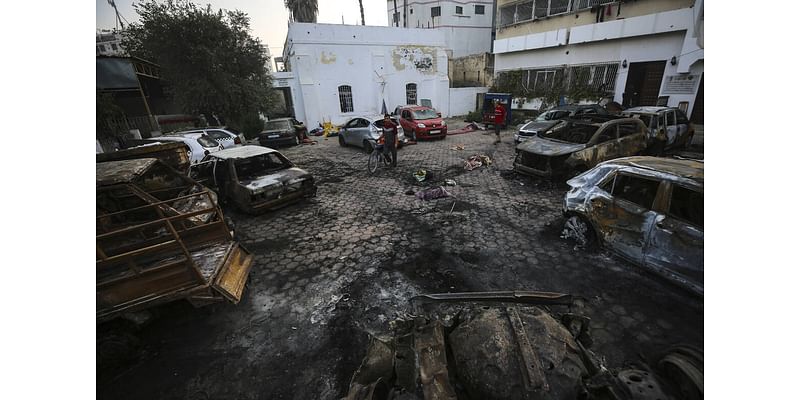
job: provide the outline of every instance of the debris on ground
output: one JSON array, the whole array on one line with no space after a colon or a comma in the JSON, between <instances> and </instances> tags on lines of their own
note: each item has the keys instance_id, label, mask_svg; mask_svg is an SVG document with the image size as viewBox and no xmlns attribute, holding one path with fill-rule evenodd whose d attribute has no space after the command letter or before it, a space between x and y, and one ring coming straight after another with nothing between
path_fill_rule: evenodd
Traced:
<instances>
[{"instance_id":1,"label":"debris on ground","mask_svg":"<svg viewBox=\"0 0 800 400\"><path fill-rule=\"evenodd\" d=\"M476 131L481 130L485 130L474 122L469 124L462 128L454 130L449 130L446 135L454 135L467 133Z\"/></svg>"},{"instance_id":2,"label":"debris on ground","mask_svg":"<svg viewBox=\"0 0 800 400\"><path fill-rule=\"evenodd\" d=\"M413 173L414 178L419 182L424 182L427 178L427 171L424 169L420 169Z\"/></svg>"},{"instance_id":3,"label":"debris on ground","mask_svg":"<svg viewBox=\"0 0 800 400\"><path fill-rule=\"evenodd\" d=\"M455 180L451 179L445 179L444 183L445 183L446 186L457 186L457 182Z\"/></svg>"},{"instance_id":4,"label":"debris on ground","mask_svg":"<svg viewBox=\"0 0 800 400\"><path fill-rule=\"evenodd\" d=\"M442 186L438 186L421 191L417 192L416 195L417 199L424 200L426 201L450 196L449 192Z\"/></svg>"},{"instance_id":5,"label":"debris on ground","mask_svg":"<svg viewBox=\"0 0 800 400\"><path fill-rule=\"evenodd\" d=\"M459 144L451 148L451 150L455 150L460 151L465 149L464 145L463 144Z\"/></svg>"},{"instance_id":6,"label":"debris on ground","mask_svg":"<svg viewBox=\"0 0 800 400\"><path fill-rule=\"evenodd\" d=\"M464 169L471 171L482 166L487 166L491 165L492 161L488 156L484 155L474 155L466 159Z\"/></svg>"},{"instance_id":7,"label":"debris on ground","mask_svg":"<svg viewBox=\"0 0 800 400\"><path fill-rule=\"evenodd\" d=\"M304 138L301 143L303 144L307 144L316 145L316 141L313 140L308 138Z\"/></svg>"},{"instance_id":8,"label":"debris on ground","mask_svg":"<svg viewBox=\"0 0 800 400\"><path fill-rule=\"evenodd\" d=\"M408 189L405 193L407 195L414 195L415 193L416 192L412 189Z\"/></svg>"}]
</instances>

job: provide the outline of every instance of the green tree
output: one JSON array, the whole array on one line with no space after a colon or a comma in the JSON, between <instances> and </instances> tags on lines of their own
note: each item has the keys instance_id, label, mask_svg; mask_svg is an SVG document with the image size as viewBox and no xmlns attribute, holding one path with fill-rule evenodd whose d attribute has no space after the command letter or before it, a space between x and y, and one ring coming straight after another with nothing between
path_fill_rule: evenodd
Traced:
<instances>
[{"instance_id":1,"label":"green tree","mask_svg":"<svg viewBox=\"0 0 800 400\"><path fill-rule=\"evenodd\" d=\"M165 82L168 95L187 112L206 114L214 113L227 119L227 124L240 125L259 113L268 113L274 101L274 91L271 78L266 67L269 60L259 39L250 35L249 16L241 11L213 10L210 5L200 7L186 0L169 0L165 1L147 0L133 5L139 17L139 22L130 25L123 40L123 45L131 55L160 64L162 78Z\"/></svg>"},{"instance_id":2,"label":"green tree","mask_svg":"<svg viewBox=\"0 0 800 400\"><path fill-rule=\"evenodd\" d=\"M285 7L290 11L290 20L295 22L316 23L318 8L318 4L317 0L284 0Z\"/></svg>"}]
</instances>

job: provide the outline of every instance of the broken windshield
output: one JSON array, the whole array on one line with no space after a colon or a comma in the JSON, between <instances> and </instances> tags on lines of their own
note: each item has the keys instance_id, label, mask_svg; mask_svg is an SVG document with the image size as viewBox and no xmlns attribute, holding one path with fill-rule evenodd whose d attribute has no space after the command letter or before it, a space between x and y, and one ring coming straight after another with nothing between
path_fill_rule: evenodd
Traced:
<instances>
[{"instance_id":1,"label":"broken windshield","mask_svg":"<svg viewBox=\"0 0 800 400\"><path fill-rule=\"evenodd\" d=\"M240 181L245 181L252 180L256 178L276 172L276 171L289 168L291 165L287 159L278 153L270 153L235 161L235 165L237 176Z\"/></svg>"},{"instance_id":2,"label":"broken windshield","mask_svg":"<svg viewBox=\"0 0 800 400\"><path fill-rule=\"evenodd\" d=\"M574 123L575 122L562 121L544 133L542 137L571 143L584 144L588 142L597 130L596 126L590 124Z\"/></svg>"}]
</instances>

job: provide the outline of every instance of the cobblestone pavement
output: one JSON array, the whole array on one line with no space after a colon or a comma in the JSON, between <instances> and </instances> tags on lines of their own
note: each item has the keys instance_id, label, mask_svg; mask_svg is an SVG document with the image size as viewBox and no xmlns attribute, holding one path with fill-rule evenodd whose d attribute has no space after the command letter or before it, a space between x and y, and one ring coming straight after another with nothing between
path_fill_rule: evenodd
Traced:
<instances>
[{"instance_id":1,"label":"cobblestone pavement","mask_svg":"<svg viewBox=\"0 0 800 400\"><path fill-rule=\"evenodd\" d=\"M350 377L364 354L368 334L387 335L389 320L408 309L408 297L425 292L505 290L538 290L570 293L586 299L586 313L592 320L593 350L604 356L611 367L655 358L668 346L679 342L703 347L703 302L604 251L586 252L559 238L562 221L560 209L565 186L517 176L511 172L513 156L512 131L504 131L502 144L493 145L494 136L475 132L401 148L397 169L381 169L372 177L366 171L367 156L358 149L340 147L334 138L281 151L298 166L309 170L317 177L319 188L317 198L254 218L227 209L241 242L257 256L244 297L239 305L221 304L195 310L182 302L160 308L154 321L139 332L142 350L123 372L97 380L100 398L255 398L333 399L344 395ZM447 189L454 196L425 202L404 193L439 184L448 177L458 184ZM493 165L466 172L463 167L466 156L483 153L493 159ZM418 185L411 174L422 167L433 174L429 181Z\"/></svg>"}]
</instances>

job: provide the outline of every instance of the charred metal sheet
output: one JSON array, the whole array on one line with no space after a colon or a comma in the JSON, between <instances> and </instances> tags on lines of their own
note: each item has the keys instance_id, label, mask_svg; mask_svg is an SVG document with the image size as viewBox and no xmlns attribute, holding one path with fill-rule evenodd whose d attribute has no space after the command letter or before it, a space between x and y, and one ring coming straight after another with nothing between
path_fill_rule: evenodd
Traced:
<instances>
[{"instance_id":1,"label":"charred metal sheet","mask_svg":"<svg viewBox=\"0 0 800 400\"><path fill-rule=\"evenodd\" d=\"M410 301L427 302L462 302L466 301L479 302L510 302L523 304L542 305L571 305L573 301L573 297L567 294L548 292L526 291L495 291L493 292L442 293L438 294L425 294L412 297Z\"/></svg>"},{"instance_id":2,"label":"charred metal sheet","mask_svg":"<svg viewBox=\"0 0 800 400\"><path fill-rule=\"evenodd\" d=\"M96 154L96 162L100 163L103 162L124 160L148 158L155 158L160 160L171 167L182 173L188 173L190 164L187 145L181 142L163 143L150 143L113 152Z\"/></svg>"},{"instance_id":3,"label":"charred metal sheet","mask_svg":"<svg viewBox=\"0 0 800 400\"><path fill-rule=\"evenodd\" d=\"M542 370L542 364L532 345L531 340L528 336L519 315L519 310L515 307L508 307L506 309L510 323L516 339L517 345L519 349L520 363L523 381L526 391L533 391L539 389L549 392L549 386Z\"/></svg>"},{"instance_id":4,"label":"charred metal sheet","mask_svg":"<svg viewBox=\"0 0 800 400\"><path fill-rule=\"evenodd\" d=\"M415 323L414 343L419 366L419 376L423 391L426 400L456 400L457 398L454 390L450 384L447 366L447 358L443 327L437 320L430 323Z\"/></svg>"},{"instance_id":5,"label":"charred metal sheet","mask_svg":"<svg viewBox=\"0 0 800 400\"><path fill-rule=\"evenodd\" d=\"M96 165L96 186L104 186L122 183L127 183L132 181L155 164L158 160L154 158L145 158L141 159L126 160L98 163Z\"/></svg>"}]
</instances>

